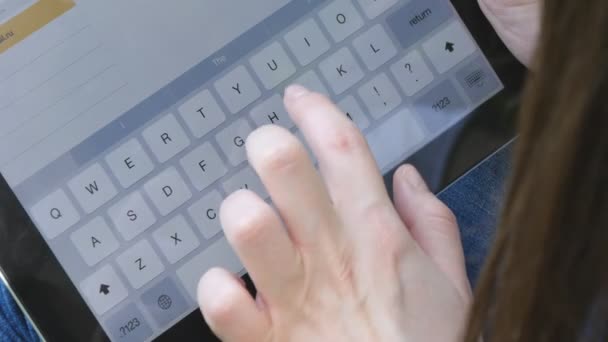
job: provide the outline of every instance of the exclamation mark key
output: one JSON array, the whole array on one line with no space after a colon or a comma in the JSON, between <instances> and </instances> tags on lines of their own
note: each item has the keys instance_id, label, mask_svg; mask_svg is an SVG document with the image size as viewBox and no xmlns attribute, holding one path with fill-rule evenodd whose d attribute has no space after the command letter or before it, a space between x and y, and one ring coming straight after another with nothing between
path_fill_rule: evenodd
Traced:
<instances>
[{"instance_id":1,"label":"exclamation mark key","mask_svg":"<svg viewBox=\"0 0 608 342\"><path fill-rule=\"evenodd\" d=\"M384 106L388 106L387 102L383 99L383 96L378 89L377 86L374 85L372 88L377 96L382 100L380 101L385 101L383 102Z\"/></svg>"},{"instance_id":2,"label":"exclamation mark key","mask_svg":"<svg viewBox=\"0 0 608 342\"><path fill-rule=\"evenodd\" d=\"M402 102L402 98L391 80L383 72L365 84L359 89L358 93L368 109L370 115L377 119L379 119L397 108Z\"/></svg>"}]
</instances>

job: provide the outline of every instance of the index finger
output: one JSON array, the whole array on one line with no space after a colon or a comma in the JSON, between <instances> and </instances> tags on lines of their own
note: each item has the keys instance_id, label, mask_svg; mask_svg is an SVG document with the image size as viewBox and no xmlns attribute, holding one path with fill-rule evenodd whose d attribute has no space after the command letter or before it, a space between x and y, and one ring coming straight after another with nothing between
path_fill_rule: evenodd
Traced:
<instances>
[{"instance_id":1,"label":"index finger","mask_svg":"<svg viewBox=\"0 0 608 342\"><path fill-rule=\"evenodd\" d=\"M302 132L311 148L318 159L320 168L335 206L339 208L345 206L351 207L356 206L364 208L384 203L390 205L390 201L380 172L365 139L359 130L343 112L332 103L330 99L323 95L309 91L301 86L294 85L287 88L285 94L285 105L293 120Z\"/></svg>"}]
</instances>

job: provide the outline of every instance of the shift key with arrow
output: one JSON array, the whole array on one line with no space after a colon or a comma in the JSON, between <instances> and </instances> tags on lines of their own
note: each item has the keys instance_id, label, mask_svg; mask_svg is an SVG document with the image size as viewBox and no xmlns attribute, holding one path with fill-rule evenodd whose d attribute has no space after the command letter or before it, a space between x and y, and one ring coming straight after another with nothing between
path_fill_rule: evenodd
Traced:
<instances>
[{"instance_id":1,"label":"shift key with arrow","mask_svg":"<svg viewBox=\"0 0 608 342\"><path fill-rule=\"evenodd\" d=\"M101 284L100 286L99 293L107 296L110 292L110 286L105 284Z\"/></svg>"},{"instance_id":2,"label":"shift key with arrow","mask_svg":"<svg viewBox=\"0 0 608 342\"><path fill-rule=\"evenodd\" d=\"M451 42L446 42L445 46L445 50L451 53L453 53L455 50L455 44Z\"/></svg>"},{"instance_id":3,"label":"shift key with arrow","mask_svg":"<svg viewBox=\"0 0 608 342\"><path fill-rule=\"evenodd\" d=\"M458 21L453 21L438 32L425 42L423 44L423 50L437 70L441 74L445 73L452 69L479 50L476 43L473 40L470 34L462 24Z\"/></svg>"},{"instance_id":4,"label":"shift key with arrow","mask_svg":"<svg viewBox=\"0 0 608 342\"><path fill-rule=\"evenodd\" d=\"M128 297L128 290L120 278L112 265L105 265L90 275L80 283L79 287L88 304L97 315L102 315L119 304Z\"/></svg>"}]
</instances>

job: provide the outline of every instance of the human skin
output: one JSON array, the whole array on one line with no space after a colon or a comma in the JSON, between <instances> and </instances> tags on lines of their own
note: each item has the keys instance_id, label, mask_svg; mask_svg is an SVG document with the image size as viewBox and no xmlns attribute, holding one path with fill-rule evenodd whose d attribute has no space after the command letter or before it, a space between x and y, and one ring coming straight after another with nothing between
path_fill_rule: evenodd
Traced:
<instances>
[{"instance_id":1,"label":"human skin","mask_svg":"<svg viewBox=\"0 0 608 342\"><path fill-rule=\"evenodd\" d=\"M262 341L266 342L301 341L404 341L455 342L461 340L471 300L471 293L464 266L464 258L456 221L449 209L432 194L416 170L410 166L403 166L394 175L394 202L390 201L381 176L363 136L329 99L298 86L286 89L285 105L293 120L302 132L318 160L320 172L316 171L306 149L298 139L289 132L277 126L262 127L250 135L246 144L249 161L260 177L273 200L274 209L251 191L243 190L230 195L221 206L221 220L227 238L247 269L259 292L257 298L252 298L238 278L223 269L212 269L202 277L198 291L199 302L205 319L214 332L224 341ZM526 65L530 66L538 35L540 3L532 0L478 0L482 9L512 52Z\"/></svg>"},{"instance_id":2,"label":"human skin","mask_svg":"<svg viewBox=\"0 0 608 342\"><path fill-rule=\"evenodd\" d=\"M538 40L541 17L541 11L542 3L538 0L478 0L480 7L501 38L514 55L525 65L530 67L534 53Z\"/></svg>"}]
</instances>

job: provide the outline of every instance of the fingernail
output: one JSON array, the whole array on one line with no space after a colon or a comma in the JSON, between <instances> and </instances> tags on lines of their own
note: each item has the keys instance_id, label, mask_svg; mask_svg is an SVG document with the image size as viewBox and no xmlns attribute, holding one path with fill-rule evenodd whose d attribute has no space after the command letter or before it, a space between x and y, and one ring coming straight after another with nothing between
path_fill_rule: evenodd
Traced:
<instances>
[{"instance_id":1,"label":"fingernail","mask_svg":"<svg viewBox=\"0 0 608 342\"><path fill-rule=\"evenodd\" d=\"M424 180L418 172L413 166L409 165L404 165L398 169L397 174L397 180L402 184L410 188L410 190L423 192L424 191L429 191L427 186Z\"/></svg>"},{"instance_id":2,"label":"fingernail","mask_svg":"<svg viewBox=\"0 0 608 342\"><path fill-rule=\"evenodd\" d=\"M310 92L308 89L300 85L295 84L288 86L285 90L285 100L288 101L292 102L304 96L309 94Z\"/></svg>"}]
</instances>

